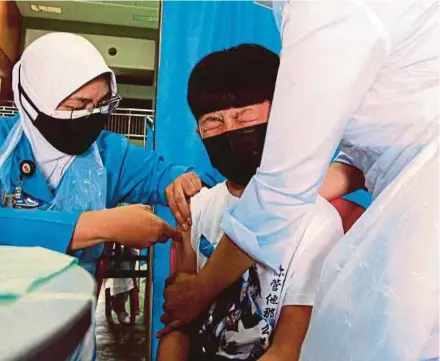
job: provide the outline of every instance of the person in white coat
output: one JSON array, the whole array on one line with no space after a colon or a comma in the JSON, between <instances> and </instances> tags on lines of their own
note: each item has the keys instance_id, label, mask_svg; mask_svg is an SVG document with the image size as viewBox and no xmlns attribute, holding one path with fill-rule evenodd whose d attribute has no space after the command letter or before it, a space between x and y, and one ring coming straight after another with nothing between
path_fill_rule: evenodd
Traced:
<instances>
[{"instance_id":1,"label":"person in white coat","mask_svg":"<svg viewBox=\"0 0 440 361\"><path fill-rule=\"evenodd\" d=\"M237 204L226 212L222 225L226 234L204 269L196 276L180 275L169 281L165 292L166 332L191 321L227 286L255 261L275 269L291 262L307 223L305 217L312 207L332 156L338 146L365 175L366 186L373 196L372 205L336 247L325 262L310 327L301 355L301 361L377 360L398 361L405 360L438 359L438 187L439 45L439 4L438 0L360 1L336 1L290 1L282 8L282 46L281 61L261 166Z\"/></svg>"}]
</instances>

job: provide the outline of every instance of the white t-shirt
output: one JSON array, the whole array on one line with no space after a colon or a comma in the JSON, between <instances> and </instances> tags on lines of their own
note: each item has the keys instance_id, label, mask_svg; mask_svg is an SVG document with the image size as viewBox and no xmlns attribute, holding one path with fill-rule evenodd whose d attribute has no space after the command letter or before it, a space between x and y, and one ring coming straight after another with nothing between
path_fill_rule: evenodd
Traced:
<instances>
[{"instance_id":1,"label":"white t-shirt","mask_svg":"<svg viewBox=\"0 0 440 361\"><path fill-rule=\"evenodd\" d=\"M260 354L269 346L269 339L278 317L281 307L287 305L313 305L323 262L332 247L343 235L342 222L335 208L322 198L318 197L295 256L293 260L285 259L276 273L264 266L258 264L245 273L242 279L230 288L228 295L220 297L216 304L212 306L206 322L202 329L211 335L209 343L216 342L217 354L229 358L243 359ZM210 189L202 189L200 193L191 199L192 224L191 241L192 247L197 256L197 271L199 272L204 265L223 235L220 225L224 213L227 208L234 206L239 199L230 194L225 183L221 183ZM221 307L222 311L215 311L215 307Z\"/></svg>"}]
</instances>

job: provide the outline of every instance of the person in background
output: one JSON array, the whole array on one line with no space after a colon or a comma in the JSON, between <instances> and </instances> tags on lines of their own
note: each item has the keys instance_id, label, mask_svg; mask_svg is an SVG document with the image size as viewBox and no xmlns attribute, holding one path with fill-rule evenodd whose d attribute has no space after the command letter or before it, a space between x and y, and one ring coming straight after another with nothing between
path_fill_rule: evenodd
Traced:
<instances>
[{"instance_id":1,"label":"person in background","mask_svg":"<svg viewBox=\"0 0 440 361\"><path fill-rule=\"evenodd\" d=\"M177 255L177 272L198 273L204 266L223 235L220 225L224 211L237 203L249 181L260 164L279 63L278 55L259 45L246 44L213 53L200 61L192 71L188 86L188 103L197 121L197 130L204 143L212 164L227 180L210 189L205 188L191 199L192 228L183 235L183 242L176 245ZM297 259L286 268L275 272L259 264L252 266L239 280L218 296L214 303L188 333L175 331L161 339L158 352L158 361L171 361L274 360L284 361L297 360L307 330L323 260L334 245L343 235L341 220L335 209L323 197L318 197L311 215L309 226L303 237ZM288 274L284 285L280 283L281 274ZM282 298L274 294L280 289L284 289Z\"/></svg>"},{"instance_id":2,"label":"person in background","mask_svg":"<svg viewBox=\"0 0 440 361\"><path fill-rule=\"evenodd\" d=\"M187 323L206 309L222 290L232 284L257 261L275 270L283 264L287 254L294 256L333 154L338 146L351 157L355 165L365 176L365 184L373 197L372 205L337 245L325 262L310 327L301 354L302 361L377 360L410 360L439 359L438 332L438 202L433 201L438 195L439 46L439 4L437 0L415 1L403 0L397 2L351 1L301 1L273 2L275 7L282 6L282 55L261 165L238 203L226 212L221 224L225 234L207 264L198 275L182 275L171 280L165 293L166 332Z\"/></svg>"},{"instance_id":3,"label":"person in background","mask_svg":"<svg viewBox=\"0 0 440 361\"><path fill-rule=\"evenodd\" d=\"M111 306L117 317L120 324L130 324L130 316L126 309L126 303L129 299L130 291L134 289L135 286L133 278L114 278L112 279L107 279L105 283L105 288L110 288ZM122 261L120 268L121 270L130 271L135 269L136 261ZM139 254L137 249L123 247L122 252L122 257L135 256ZM114 268L114 265L109 266Z\"/></svg>"}]
</instances>

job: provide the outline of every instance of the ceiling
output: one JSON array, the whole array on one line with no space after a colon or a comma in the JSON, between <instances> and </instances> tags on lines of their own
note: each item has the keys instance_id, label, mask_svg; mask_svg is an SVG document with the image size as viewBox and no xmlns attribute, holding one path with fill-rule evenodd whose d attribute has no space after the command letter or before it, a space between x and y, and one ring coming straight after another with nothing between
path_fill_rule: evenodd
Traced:
<instances>
[{"instance_id":1,"label":"ceiling","mask_svg":"<svg viewBox=\"0 0 440 361\"><path fill-rule=\"evenodd\" d=\"M159 23L159 10L160 4L159 0L137 1L87 1L83 0L61 1L24 1L15 1L23 17L28 18L35 18L87 23L136 28L158 29Z\"/></svg>"}]
</instances>

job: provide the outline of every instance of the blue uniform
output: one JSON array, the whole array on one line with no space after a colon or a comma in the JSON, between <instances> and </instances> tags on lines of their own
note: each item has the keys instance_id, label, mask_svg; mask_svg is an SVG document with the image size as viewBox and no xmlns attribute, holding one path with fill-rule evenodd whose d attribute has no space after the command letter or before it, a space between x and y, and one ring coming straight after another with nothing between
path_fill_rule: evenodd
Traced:
<instances>
[{"instance_id":1,"label":"blue uniform","mask_svg":"<svg viewBox=\"0 0 440 361\"><path fill-rule=\"evenodd\" d=\"M96 142L104 166L107 172L106 208L111 208L122 202L131 203L156 204L166 205L165 190L170 183L179 176L193 169L189 167L179 166L167 163L156 153L130 144L127 138L111 132L103 131ZM0 245L31 246L39 246L65 253L67 250L77 222L81 212L25 210L0 207ZM37 167L35 174L29 177L25 177L21 185L24 192L31 197L40 201L48 203L52 201L54 195ZM29 141L24 136L12 154L11 181L12 186L18 185L20 174L19 165L23 160L35 161ZM15 118L0 118L0 144L2 144L15 124L19 119Z\"/></svg>"}]
</instances>

